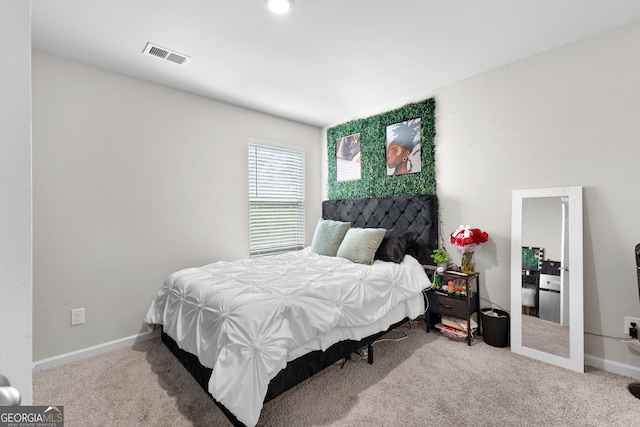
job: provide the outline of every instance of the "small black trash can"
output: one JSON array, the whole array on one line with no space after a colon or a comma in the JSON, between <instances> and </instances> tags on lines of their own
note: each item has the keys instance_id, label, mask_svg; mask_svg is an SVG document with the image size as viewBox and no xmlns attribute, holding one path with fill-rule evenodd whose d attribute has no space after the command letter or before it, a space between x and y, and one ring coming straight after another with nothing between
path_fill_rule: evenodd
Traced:
<instances>
[{"instance_id":1,"label":"small black trash can","mask_svg":"<svg viewBox=\"0 0 640 427\"><path fill-rule=\"evenodd\" d=\"M510 317L509 313L503 310L497 309L486 308L481 310L482 332L485 343L495 347L505 347L509 346ZM492 311L499 316L492 315Z\"/></svg>"}]
</instances>

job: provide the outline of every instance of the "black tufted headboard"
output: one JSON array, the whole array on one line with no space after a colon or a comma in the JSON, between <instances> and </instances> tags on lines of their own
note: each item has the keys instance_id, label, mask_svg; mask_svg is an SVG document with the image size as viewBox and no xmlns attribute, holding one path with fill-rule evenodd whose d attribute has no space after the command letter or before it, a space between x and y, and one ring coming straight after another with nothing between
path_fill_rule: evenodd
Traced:
<instances>
[{"instance_id":1,"label":"black tufted headboard","mask_svg":"<svg viewBox=\"0 0 640 427\"><path fill-rule=\"evenodd\" d=\"M430 256L433 250L438 247L438 204L436 195L415 195L413 196L399 196L380 198L329 200L322 202L322 218L351 222L352 227L396 229L407 230L415 232L417 236L406 252L423 264L434 264Z\"/></svg>"}]
</instances>

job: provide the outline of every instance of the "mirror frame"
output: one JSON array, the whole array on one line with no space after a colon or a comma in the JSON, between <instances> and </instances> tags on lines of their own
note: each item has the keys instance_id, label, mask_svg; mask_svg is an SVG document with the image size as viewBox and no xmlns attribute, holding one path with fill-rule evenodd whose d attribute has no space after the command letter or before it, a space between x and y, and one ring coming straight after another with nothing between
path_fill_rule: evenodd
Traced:
<instances>
[{"instance_id":1,"label":"mirror frame","mask_svg":"<svg viewBox=\"0 0 640 427\"><path fill-rule=\"evenodd\" d=\"M583 294L583 217L582 186L577 186L566 187L546 188L522 190L513 190L512 195L511 261L511 351L532 358L579 372L584 372L584 337ZM521 290L522 282L521 272L522 264L522 221L523 201L527 199L544 197L567 197L569 201L569 234L570 302L570 347L569 358L563 357L522 346L522 294Z\"/></svg>"}]
</instances>

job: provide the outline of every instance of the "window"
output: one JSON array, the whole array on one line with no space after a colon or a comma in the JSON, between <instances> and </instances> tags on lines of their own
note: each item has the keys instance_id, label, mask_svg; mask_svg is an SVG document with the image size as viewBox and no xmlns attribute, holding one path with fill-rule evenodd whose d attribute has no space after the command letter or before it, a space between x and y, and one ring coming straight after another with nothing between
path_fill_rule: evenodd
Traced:
<instances>
[{"instance_id":1,"label":"window","mask_svg":"<svg viewBox=\"0 0 640 427\"><path fill-rule=\"evenodd\" d=\"M255 142L249 142L249 213L250 255L260 255L302 249L304 245L304 152L299 150L282 148Z\"/></svg>"}]
</instances>

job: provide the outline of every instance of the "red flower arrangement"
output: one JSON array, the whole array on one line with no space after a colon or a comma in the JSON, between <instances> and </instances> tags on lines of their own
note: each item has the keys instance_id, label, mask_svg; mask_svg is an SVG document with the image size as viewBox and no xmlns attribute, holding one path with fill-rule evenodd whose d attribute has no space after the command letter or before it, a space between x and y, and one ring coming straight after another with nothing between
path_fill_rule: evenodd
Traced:
<instances>
[{"instance_id":1,"label":"red flower arrangement","mask_svg":"<svg viewBox=\"0 0 640 427\"><path fill-rule=\"evenodd\" d=\"M488 240L488 234L477 228L472 228L469 226L464 226L460 225L450 236L450 243L458 246L464 248L470 247L471 244L473 248L478 245L484 243Z\"/></svg>"},{"instance_id":2,"label":"red flower arrangement","mask_svg":"<svg viewBox=\"0 0 640 427\"><path fill-rule=\"evenodd\" d=\"M461 269L465 273L469 274L475 272L475 266L473 260L473 255L477 246L488 241L488 234L479 229L460 225L450 236L450 243L459 247L462 253Z\"/></svg>"}]
</instances>

